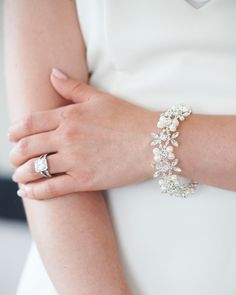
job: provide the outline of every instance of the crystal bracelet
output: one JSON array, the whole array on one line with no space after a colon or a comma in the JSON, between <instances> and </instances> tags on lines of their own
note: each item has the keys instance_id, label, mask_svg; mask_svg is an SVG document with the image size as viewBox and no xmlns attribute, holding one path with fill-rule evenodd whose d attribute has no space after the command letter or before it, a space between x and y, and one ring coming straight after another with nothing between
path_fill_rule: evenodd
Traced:
<instances>
[{"instance_id":1,"label":"crystal bracelet","mask_svg":"<svg viewBox=\"0 0 236 295\"><path fill-rule=\"evenodd\" d=\"M182 121L191 114L191 108L184 104L179 104L171 106L168 110L161 114L158 122L157 127L161 129L160 133L151 133L152 139L151 146L159 146L153 148L153 161L152 166L155 170L153 177L155 178L159 177L159 183L162 193L166 193L172 196L181 197L186 197L190 194L193 194L196 190L198 183L192 180L186 184L181 184L177 177L177 175L172 173L175 172L179 173L183 170L177 166L179 160L175 156L173 152L174 147L178 147L178 143L176 139L180 134L176 130L179 124L179 120Z\"/></svg>"}]
</instances>

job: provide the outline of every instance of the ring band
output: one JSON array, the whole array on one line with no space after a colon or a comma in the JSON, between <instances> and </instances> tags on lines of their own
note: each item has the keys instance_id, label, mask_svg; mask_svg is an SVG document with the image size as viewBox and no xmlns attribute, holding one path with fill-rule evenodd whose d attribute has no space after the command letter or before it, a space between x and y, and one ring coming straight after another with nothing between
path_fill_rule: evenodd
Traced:
<instances>
[{"instance_id":1,"label":"ring band","mask_svg":"<svg viewBox=\"0 0 236 295\"><path fill-rule=\"evenodd\" d=\"M37 173L39 173L45 177L52 177L52 176L48 170L48 165L47 158L46 158L48 154L43 154L36 160L35 161L34 166L36 174Z\"/></svg>"}]
</instances>

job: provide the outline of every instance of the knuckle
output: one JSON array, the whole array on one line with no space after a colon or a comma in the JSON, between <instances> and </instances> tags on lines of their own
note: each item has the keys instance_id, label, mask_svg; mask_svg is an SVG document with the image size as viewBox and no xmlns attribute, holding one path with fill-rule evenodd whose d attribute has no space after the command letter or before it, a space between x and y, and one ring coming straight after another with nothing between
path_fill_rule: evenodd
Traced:
<instances>
[{"instance_id":1,"label":"knuckle","mask_svg":"<svg viewBox=\"0 0 236 295\"><path fill-rule=\"evenodd\" d=\"M46 195L48 198L53 197L57 195L57 190L55 184L49 181L48 180L45 184L45 191Z\"/></svg>"},{"instance_id":2,"label":"knuckle","mask_svg":"<svg viewBox=\"0 0 236 295\"><path fill-rule=\"evenodd\" d=\"M66 107L64 108L60 111L60 118L62 121L66 120L70 117L71 113L70 115L70 110Z\"/></svg>"},{"instance_id":3,"label":"knuckle","mask_svg":"<svg viewBox=\"0 0 236 295\"><path fill-rule=\"evenodd\" d=\"M8 157L10 164L14 167L18 167L19 165L25 157L28 151L28 139L26 138L21 138L17 143L11 150Z\"/></svg>"},{"instance_id":4,"label":"knuckle","mask_svg":"<svg viewBox=\"0 0 236 295\"><path fill-rule=\"evenodd\" d=\"M72 130L68 129L70 128L65 128L67 129L64 129L63 134L63 139L64 139L66 143L70 142L72 134Z\"/></svg>"},{"instance_id":5,"label":"knuckle","mask_svg":"<svg viewBox=\"0 0 236 295\"><path fill-rule=\"evenodd\" d=\"M18 143L18 150L20 154L21 155L25 155L27 153L29 142L28 144L28 139L26 138L22 138Z\"/></svg>"},{"instance_id":6,"label":"knuckle","mask_svg":"<svg viewBox=\"0 0 236 295\"><path fill-rule=\"evenodd\" d=\"M73 88L71 92L71 95L72 99L76 98L80 95L84 94L85 90L86 90L86 86L83 82L77 81L76 85Z\"/></svg>"},{"instance_id":7,"label":"knuckle","mask_svg":"<svg viewBox=\"0 0 236 295\"><path fill-rule=\"evenodd\" d=\"M33 187L30 188L28 192L29 195L31 199L38 200L43 200L43 196L37 188L33 186Z\"/></svg>"},{"instance_id":8,"label":"knuckle","mask_svg":"<svg viewBox=\"0 0 236 295\"><path fill-rule=\"evenodd\" d=\"M72 127L68 127L64 128L62 136L65 141L65 143L69 143L77 136L77 132L76 128Z\"/></svg>"},{"instance_id":9,"label":"knuckle","mask_svg":"<svg viewBox=\"0 0 236 295\"><path fill-rule=\"evenodd\" d=\"M28 188L28 194L31 199L36 199L37 201L38 198L38 194L37 196L35 189L33 187L29 187L31 188Z\"/></svg>"},{"instance_id":10,"label":"knuckle","mask_svg":"<svg viewBox=\"0 0 236 295\"><path fill-rule=\"evenodd\" d=\"M61 122L66 121L69 119L71 119L71 117L75 114L74 105L72 104L70 105L68 105L64 107L60 110L59 117L60 115L60 120Z\"/></svg>"},{"instance_id":11,"label":"knuckle","mask_svg":"<svg viewBox=\"0 0 236 295\"><path fill-rule=\"evenodd\" d=\"M26 132L30 132L33 128L33 116L34 115L30 114L28 115L24 118L23 119L22 124L23 128Z\"/></svg>"}]
</instances>

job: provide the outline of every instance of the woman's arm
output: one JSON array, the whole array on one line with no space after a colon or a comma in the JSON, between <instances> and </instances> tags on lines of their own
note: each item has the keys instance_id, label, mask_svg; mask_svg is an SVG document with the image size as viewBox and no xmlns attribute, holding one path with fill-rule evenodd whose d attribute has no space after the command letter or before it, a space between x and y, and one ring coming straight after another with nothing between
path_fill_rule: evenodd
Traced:
<instances>
[{"instance_id":1,"label":"woman's arm","mask_svg":"<svg viewBox=\"0 0 236 295\"><path fill-rule=\"evenodd\" d=\"M154 170L151 164L153 160L153 154L150 146L151 138L151 130L153 131L161 112L148 110L130 103L80 81L72 79L64 73L59 74L64 79L59 79L51 74L51 81L53 86L61 96L76 103L71 105L53 110L38 112L15 122L11 127L9 139L18 143L10 153L11 164L18 166L13 176L15 180L24 184L24 190L20 190L19 194L23 197L39 199L47 199L74 192L83 191L97 191L137 183L152 177ZM212 115L198 114L194 112L185 124L180 124L181 136L177 139L181 144L175 153L180 161L181 174L198 182L230 190L236 191L236 152L236 115ZM56 164L59 160L60 156L66 154L67 168L64 162L65 176L45 180L43 184L36 182L38 176L33 173L33 153L37 147L39 154L55 149L59 151L53 160L49 155L50 169L57 173ZM53 126L57 126L56 130L50 131L50 125L42 126L41 122L50 122ZM68 139L65 144L57 139L66 136ZM70 153L71 148L67 149L69 142L75 153ZM43 141L47 142L47 147L40 145ZM96 139L96 146L90 144ZM99 150L99 161L97 161L97 154ZM53 149L51 142L55 145ZM30 126L26 122L31 122ZM25 159L30 159L27 163ZM75 164L79 161L80 165Z\"/></svg>"},{"instance_id":2,"label":"woman's arm","mask_svg":"<svg viewBox=\"0 0 236 295\"><path fill-rule=\"evenodd\" d=\"M121 269L118 257L117 250L109 216L101 192L86 192L73 194L47 201L23 200L31 232L47 270L59 294L130 294ZM50 84L49 77L52 66L57 66L64 69L73 76L86 82L88 78L88 73L85 55L85 50L78 23L74 1L62 0L19 1L11 0L6 0L4 9L6 78L10 116L12 122L26 114L36 111L55 108L67 104L56 92Z\"/></svg>"},{"instance_id":3,"label":"woman's arm","mask_svg":"<svg viewBox=\"0 0 236 295\"><path fill-rule=\"evenodd\" d=\"M52 85L65 99L78 103L55 110L50 110L46 112L38 112L32 115L30 121L27 117L16 122L10 129L10 139L19 143L11 152L10 158L13 165L20 166L15 172L16 181L26 184L20 192L22 196L38 199L53 198L70 192L81 191L94 191L101 190L138 183L152 177L154 170L151 164L154 160L151 145L151 131L156 131L155 127L162 111L151 111L123 100L80 81L72 79L63 73L63 79L57 79L51 75ZM174 152L176 156L180 161L181 175L201 183L226 189L236 191L236 115L208 115L195 113L193 109L193 113L185 122L181 123L177 130L181 133L177 139L180 145ZM49 118L54 118L53 124L59 127L54 132L50 132L50 136L62 155L67 154L67 175L66 187L63 180L54 178L46 180L43 185L34 181L38 178L32 174L31 162L24 164L26 157L30 159L36 146L43 153L40 143L42 139L40 135L48 136L49 126L42 128L40 122L43 121L47 122ZM68 153L68 146L55 140L63 136L67 136L71 146L75 150L74 154ZM66 121L58 120L58 110L63 113ZM30 128L24 122L32 121ZM90 145L96 137L96 145ZM97 154L99 150L99 161L97 161ZM50 140L46 140L50 148ZM78 160L81 165L76 165ZM73 175L72 179L67 177Z\"/></svg>"},{"instance_id":4,"label":"woman's arm","mask_svg":"<svg viewBox=\"0 0 236 295\"><path fill-rule=\"evenodd\" d=\"M175 155L180 160L179 165L182 169L181 175L196 180L197 182L206 184L229 190L236 191L236 115L213 115L197 114L193 113L186 121L182 122L178 128L180 135L178 139L179 147L175 149Z\"/></svg>"}]
</instances>

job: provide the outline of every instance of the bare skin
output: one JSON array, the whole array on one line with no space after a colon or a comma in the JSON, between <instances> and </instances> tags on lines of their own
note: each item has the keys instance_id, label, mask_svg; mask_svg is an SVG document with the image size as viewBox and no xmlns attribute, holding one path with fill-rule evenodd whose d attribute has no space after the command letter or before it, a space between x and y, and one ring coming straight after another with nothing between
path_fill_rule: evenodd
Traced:
<instances>
[{"instance_id":1,"label":"bare skin","mask_svg":"<svg viewBox=\"0 0 236 295\"><path fill-rule=\"evenodd\" d=\"M107 209L101 192L93 192L75 193L51 200L40 201L27 199L23 200L31 232L48 273L58 293L71 295L112 294L130 294L119 260L116 243ZM49 83L50 71L53 66L57 66L71 73L75 78L85 82L88 82L88 71L85 56L85 49L78 23L74 1L53 0L31 1L24 0L20 1L6 0L4 10L6 79L8 95L9 110L11 122L37 111L52 110L70 104L57 93Z\"/></svg>"},{"instance_id":2,"label":"bare skin","mask_svg":"<svg viewBox=\"0 0 236 295\"><path fill-rule=\"evenodd\" d=\"M235 181L236 177L236 157L235 153L236 133L236 116L212 116L197 114L193 114L187 121L180 125L179 129L181 133L179 140L180 146L176 151L176 156L180 159L181 167L183 170L182 175L186 176L200 182L231 190L236 190L236 185ZM24 170L20 165L33 155L25 151L20 153L23 146L30 146L30 144L22 144L22 140L26 138L29 134L25 132L25 126L23 122L27 122L29 117L24 117L21 123L22 129L18 130L19 133L15 132L15 136L17 140L21 141L11 154L12 162L19 167L16 175L23 183L26 180L25 172L19 172L19 169ZM137 182L145 178L150 178L152 174L148 161L146 161L149 168L142 170L139 166L136 173L129 182ZM44 198L58 197L61 190L54 186L50 186L49 195L30 192L28 197L38 199ZM149 117L149 120L142 121L144 130L151 130L149 126L154 126L154 117L150 111L150 116L143 116L142 118ZM111 181L103 184L103 188L114 187L118 185L124 185L124 183L116 183L122 179L118 176ZM134 163L128 154L127 160L131 160L127 166L127 170L122 171L120 175L129 176ZM75 119L76 115L65 125L69 130L73 130L73 127L79 125ZM76 74L59 64L54 63L50 66L57 66L63 69L73 77L76 78ZM124 153L122 153L122 157L118 158L117 153L112 152L109 156L118 161L123 161L124 157ZM26 179L33 182L27 187L40 185L33 179ZM49 121L53 116L53 110L45 116ZM98 187L86 186L82 190L98 189ZM70 137L72 145L76 144L76 137ZM79 107L75 105L71 107L75 113ZM120 136L120 144L125 142L124 137ZM135 128L130 128L130 134L135 133ZM55 131L54 135L55 142L59 136ZM32 145L38 142L36 139L37 135L35 135ZM74 162L75 158L69 158L68 163ZM79 190L82 188L74 187L73 182L70 187ZM135 121L140 119L140 116L134 115ZM137 138L133 137L135 143L141 142ZM102 95L100 102L106 97L106 93ZM155 122L159 113L155 112ZM115 104L120 104L118 97ZM61 95L66 98L66 94L62 92ZM90 112L98 110L94 107ZM100 123L104 123L101 119L96 125ZM128 143L124 150L128 150ZM104 182L106 174L110 172L104 173ZM86 185L91 185L90 180ZM95 94L97 102L99 98ZM40 187L47 187L44 179L45 185ZM103 108L108 106L104 103ZM142 153L143 157L148 154ZM101 180L96 183L102 184ZM111 121L109 126L113 127ZM94 93L99 90L94 89ZM97 103L97 107L102 105ZM38 132L43 132L46 130L41 130ZM224 135L219 138L219 134ZM91 154L85 156L89 158ZM141 113L137 110L136 114ZM63 127L59 130L63 131ZM56 193L53 196L52 192Z\"/></svg>"},{"instance_id":3,"label":"bare skin","mask_svg":"<svg viewBox=\"0 0 236 295\"><path fill-rule=\"evenodd\" d=\"M31 189L27 194L33 198L50 198L77 191L94 191L108 189L119 186L125 186L136 182L140 182L146 179L151 166L150 161L146 160L151 156L150 141L150 131L155 123L158 113L150 111L98 90L86 84L70 79L62 83L52 75L51 79L55 88L64 85L63 91L69 93L73 92L73 96L68 95L68 99L73 97L75 104L51 111L38 113L36 118L34 113L29 119L16 121L11 128L10 138L18 141L17 145L13 148L10 154L11 163L19 167L15 172L16 181L23 183L30 182ZM34 172L34 157L40 154L55 152L47 157L51 173L57 174L47 180L40 174Z\"/></svg>"},{"instance_id":4,"label":"bare skin","mask_svg":"<svg viewBox=\"0 0 236 295\"><path fill-rule=\"evenodd\" d=\"M152 177L153 169L151 165L153 156L150 144L150 132L154 127L160 112L147 110L70 78L59 80L52 75L51 80L54 87L63 97L76 103L76 104L52 111L38 113L17 122L11 128L11 140L18 140L18 144L11 152L10 158L12 163L18 166L14 175L16 179L26 184L20 193L26 197L40 199L58 197L62 194L77 191L90 191L103 190L138 183ZM236 155L235 151L236 139L236 116L222 115L203 115L194 113L184 122L179 126L180 134L179 140L180 146L176 151L176 156L181 161L182 175L199 182L231 190L236 190ZM50 171L61 172L62 174L47 180L34 182L38 177L33 171L34 155L53 152L57 150L56 154L48 156ZM59 170L57 166L59 159L65 159ZM47 122L45 126L40 122Z\"/></svg>"}]
</instances>

